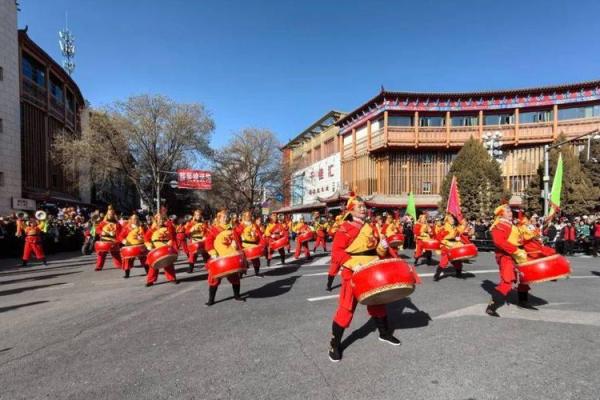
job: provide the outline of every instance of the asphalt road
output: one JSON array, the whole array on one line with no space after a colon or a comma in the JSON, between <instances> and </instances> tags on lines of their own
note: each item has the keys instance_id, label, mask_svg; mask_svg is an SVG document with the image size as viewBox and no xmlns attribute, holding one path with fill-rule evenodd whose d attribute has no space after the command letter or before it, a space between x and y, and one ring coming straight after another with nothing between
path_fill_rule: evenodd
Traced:
<instances>
[{"instance_id":1,"label":"asphalt road","mask_svg":"<svg viewBox=\"0 0 600 400\"><path fill-rule=\"evenodd\" d=\"M242 292L247 302L233 302L231 286L224 281L217 294L217 305L204 307L208 292L204 269L189 275L182 258L178 271L179 285L167 284L161 274L158 286L144 288L143 268L136 268L128 281L108 261L107 270L93 272L93 257L65 253L51 258L48 266L15 267L17 260L0 260L0 399L394 399L600 399L600 301L600 259L572 258L573 278L557 282L540 284L532 289L539 311L522 310L513 305L500 308L501 319L484 315L489 290L497 280L496 266L490 254L485 252L464 269L471 272L463 281L450 276L436 283L432 282L433 266L418 266L423 282L410 298L387 306L391 322L402 345L398 348L378 341L376 331L363 306L358 307L354 321L345 334L343 362L332 364L327 356L331 319L337 303L335 294L324 291L329 257L324 253L309 262L281 266L276 264L266 270L264 280L251 275L242 280Z\"/></svg>"}]
</instances>

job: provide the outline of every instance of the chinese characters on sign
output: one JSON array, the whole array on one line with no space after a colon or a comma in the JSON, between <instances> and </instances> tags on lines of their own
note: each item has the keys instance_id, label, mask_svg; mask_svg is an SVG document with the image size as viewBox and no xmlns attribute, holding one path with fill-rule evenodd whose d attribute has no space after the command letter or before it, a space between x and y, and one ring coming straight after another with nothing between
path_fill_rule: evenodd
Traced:
<instances>
[{"instance_id":1,"label":"chinese characters on sign","mask_svg":"<svg viewBox=\"0 0 600 400\"><path fill-rule=\"evenodd\" d=\"M210 190L212 186L211 172L209 171L186 169L177 170L177 174L178 188L183 189Z\"/></svg>"}]
</instances>

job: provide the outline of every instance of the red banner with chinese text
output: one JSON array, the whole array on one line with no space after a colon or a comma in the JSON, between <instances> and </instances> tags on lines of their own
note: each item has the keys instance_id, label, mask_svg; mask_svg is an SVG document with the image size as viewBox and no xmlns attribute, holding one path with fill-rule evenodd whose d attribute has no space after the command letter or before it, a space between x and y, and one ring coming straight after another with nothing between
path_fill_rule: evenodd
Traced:
<instances>
[{"instance_id":1,"label":"red banner with chinese text","mask_svg":"<svg viewBox=\"0 0 600 400\"><path fill-rule=\"evenodd\" d=\"M212 187L212 181L211 172L209 171L186 169L178 169L177 174L178 188L183 189L210 190Z\"/></svg>"}]
</instances>

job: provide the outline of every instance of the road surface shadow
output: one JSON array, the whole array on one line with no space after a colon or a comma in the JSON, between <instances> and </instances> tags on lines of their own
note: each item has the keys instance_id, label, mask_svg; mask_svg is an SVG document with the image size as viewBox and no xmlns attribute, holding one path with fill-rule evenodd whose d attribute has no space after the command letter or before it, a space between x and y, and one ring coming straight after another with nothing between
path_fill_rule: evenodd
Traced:
<instances>
[{"instance_id":1,"label":"road surface shadow","mask_svg":"<svg viewBox=\"0 0 600 400\"><path fill-rule=\"evenodd\" d=\"M481 282L481 286L490 296L494 296L494 293L499 294L495 291L496 283L489 280L485 280ZM528 298L531 305L535 306L539 306L548 304L548 301L532 294L530 290ZM510 304L517 304L518 302L517 293L516 288L511 291L507 297L506 301Z\"/></svg>"},{"instance_id":2,"label":"road surface shadow","mask_svg":"<svg viewBox=\"0 0 600 400\"><path fill-rule=\"evenodd\" d=\"M247 298L268 298L280 296L290 291L292 287L296 281L299 277L299 275L295 275L287 278L278 280L267 284L258 288L248 291L242 294L242 297Z\"/></svg>"},{"instance_id":3,"label":"road surface shadow","mask_svg":"<svg viewBox=\"0 0 600 400\"><path fill-rule=\"evenodd\" d=\"M56 277L81 273L83 271L73 271L75 272L70 272L51 274L32 277L30 277L8 280L4 281L0 281L0 285L9 284L28 281L36 281L49 279L56 278Z\"/></svg>"},{"instance_id":4,"label":"road surface shadow","mask_svg":"<svg viewBox=\"0 0 600 400\"><path fill-rule=\"evenodd\" d=\"M65 282L61 282L59 283L50 284L44 285L30 286L26 287L18 288L2 291L0 291L0 297L10 295L17 294L28 291L40 289L50 287L64 285L67 283Z\"/></svg>"},{"instance_id":5,"label":"road surface shadow","mask_svg":"<svg viewBox=\"0 0 600 400\"><path fill-rule=\"evenodd\" d=\"M408 296L407 298L391 303L387 305L387 311L389 327L392 331L399 330L418 328L427 326L432 319L429 314L417 308ZM354 331L342 341L342 349L345 349L358 340L362 339L377 330L374 322L371 317L364 325ZM403 313L406 308L414 311L410 313Z\"/></svg>"},{"instance_id":6,"label":"road surface shadow","mask_svg":"<svg viewBox=\"0 0 600 400\"><path fill-rule=\"evenodd\" d=\"M596 271L590 271L593 275L600 276L600 272Z\"/></svg>"},{"instance_id":7,"label":"road surface shadow","mask_svg":"<svg viewBox=\"0 0 600 400\"><path fill-rule=\"evenodd\" d=\"M290 274L296 272L301 266L302 265L294 261L290 263L286 263L285 265L278 266L277 268L266 270L262 272L264 276L280 276Z\"/></svg>"},{"instance_id":8,"label":"road surface shadow","mask_svg":"<svg viewBox=\"0 0 600 400\"><path fill-rule=\"evenodd\" d=\"M181 271L185 271L185 274L179 271L176 272L177 276L177 280L180 282L195 282L206 281L208 278L208 274L206 271L202 271L202 273L193 275L187 273L187 269Z\"/></svg>"},{"instance_id":9,"label":"road surface shadow","mask_svg":"<svg viewBox=\"0 0 600 400\"><path fill-rule=\"evenodd\" d=\"M5 312L14 310L25 307L28 307L49 302L49 300L45 300L43 301L37 301L28 303L24 303L11 306L4 307L0 307L0 313L4 313Z\"/></svg>"},{"instance_id":10,"label":"road surface shadow","mask_svg":"<svg viewBox=\"0 0 600 400\"><path fill-rule=\"evenodd\" d=\"M8 347L6 348L0 349L0 353L6 352L12 349L12 347Z\"/></svg>"},{"instance_id":11,"label":"road surface shadow","mask_svg":"<svg viewBox=\"0 0 600 400\"><path fill-rule=\"evenodd\" d=\"M16 267L10 267L11 271L7 272L0 272L0 277L7 276L44 272L49 270L62 269L77 268L87 264L75 264L77 265L55 266L51 266L45 267L41 265L37 265L34 267L42 267L40 268L32 268L35 266L28 266L24 267L20 266ZM19 270L13 270L17 268Z\"/></svg>"}]
</instances>

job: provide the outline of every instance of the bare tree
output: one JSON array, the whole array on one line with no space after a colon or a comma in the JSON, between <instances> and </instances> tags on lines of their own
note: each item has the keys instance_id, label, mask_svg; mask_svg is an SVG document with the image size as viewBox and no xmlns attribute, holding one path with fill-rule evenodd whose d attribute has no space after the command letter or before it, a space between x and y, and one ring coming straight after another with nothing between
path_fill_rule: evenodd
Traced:
<instances>
[{"instance_id":1,"label":"bare tree","mask_svg":"<svg viewBox=\"0 0 600 400\"><path fill-rule=\"evenodd\" d=\"M273 132L265 129L247 128L233 136L229 143L213 154L213 189L210 195L215 206L226 207L239 211L256 208L261 200L264 193L271 194L280 194L282 184L282 169L280 145Z\"/></svg>"},{"instance_id":2,"label":"bare tree","mask_svg":"<svg viewBox=\"0 0 600 400\"><path fill-rule=\"evenodd\" d=\"M80 138L75 138L65 133L57 137L53 146L56 158L65 164L80 161L90 166L89 171L91 182L104 182L113 174L123 174L136 188L141 198L146 204L154 205L153 199L169 178L169 172L181 167L190 165L211 154L209 143L210 136L214 128L214 122L202 104L181 104L162 96L140 95L115 104L104 109L88 111L82 121L83 132Z\"/></svg>"}]
</instances>

